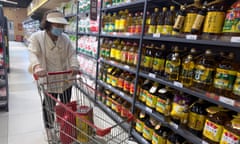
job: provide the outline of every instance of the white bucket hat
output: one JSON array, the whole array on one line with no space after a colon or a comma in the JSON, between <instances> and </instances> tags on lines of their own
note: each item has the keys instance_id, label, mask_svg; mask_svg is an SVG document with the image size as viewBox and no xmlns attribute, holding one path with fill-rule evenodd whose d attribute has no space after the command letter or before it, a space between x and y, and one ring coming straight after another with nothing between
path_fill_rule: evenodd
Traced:
<instances>
[{"instance_id":1,"label":"white bucket hat","mask_svg":"<svg viewBox=\"0 0 240 144\"><path fill-rule=\"evenodd\" d=\"M52 12L48 14L47 13L47 18L46 19L48 22L62 24L67 25L68 23L66 19L65 19L63 14L59 12Z\"/></svg>"}]
</instances>

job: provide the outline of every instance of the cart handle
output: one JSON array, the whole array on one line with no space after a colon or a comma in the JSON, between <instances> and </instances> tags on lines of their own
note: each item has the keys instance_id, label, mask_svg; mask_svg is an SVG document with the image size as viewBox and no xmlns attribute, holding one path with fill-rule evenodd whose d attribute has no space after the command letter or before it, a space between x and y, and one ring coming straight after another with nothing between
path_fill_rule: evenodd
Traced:
<instances>
[{"instance_id":1,"label":"cart handle","mask_svg":"<svg viewBox=\"0 0 240 144\"><path fill-rule=\"evenodd\" d=\"M58 75L65 74L69 74L73 73L73 70L69 70L65 71L61 71L51 72L47 72L47 75L45 76L54 75ZM33 75L35 80L38 80L39 78L39 76L38 75L34 73ZM81 74L80 70L79 72L78 70L78 74Z\"/></svg>"}]
</instances>

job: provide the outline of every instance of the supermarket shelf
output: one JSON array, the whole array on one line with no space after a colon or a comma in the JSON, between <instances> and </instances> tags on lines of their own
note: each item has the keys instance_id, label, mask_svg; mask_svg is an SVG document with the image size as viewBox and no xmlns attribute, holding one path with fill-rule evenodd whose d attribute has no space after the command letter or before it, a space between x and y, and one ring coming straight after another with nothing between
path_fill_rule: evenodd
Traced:
<instances>
[{"instance_id":1,"label":"supermarket shelf","mask_svg":"<svg viewBox=\"0 0 240 144\"><path fill-rule=\"evenodd\" d=\"M65 31L64 33L68 34L69 35L76 35L76 32Z\"/></svg>"},{"instance_id":2,"label":"supermarket shelf","mask_svg":"<svg viewBox=\"0 0 240 144\"><path fill-rule=\"evenodd\" d=\"M136 0L132 2L128 2L127 4L127 2L119 4L118 5L104 8L102 8L102 11L112 11L110 10L114 11L117 11L121 9L129 8L142 6L144 4L145 0Z\"/></svg>"},{"instance_id":3,"label":"supermarket shelf","mask_svg":"<svg viewBox=\"0 0 240 144\"><path fill-rule=\"evenodd\" d=\"M123 92L107 84L100 80L97 81L98 83L99 84L102 86L103 86L108 89L115 93L117 95L126 100L130 103L133 104L133 99L129 96Z\"/></svg>"},{"instance_id":4,"label":"supermarket shelf","mask_svg":"<svg viewBox=\"0 0 240 144\"><path fill-rule=\"evenodd\" d=\"M77 16L77 14L69 14L65 15L65 18L69 18Z\"/></svg>"},{"instance_id":5,"label":"supermarket shelf","mask_svg":"<svg viewBox=\"0 0 240 144\"><path fill-rule=\"evenodd\" d=\"M135 74L136 72L137 71L133 68L132 68L128 65L126 65L119 63L116 62L111 60L106 60L102 58L100 58L100 61L109 65L116 67L125 71L131 72L131 73Z\"/></svg>"},{"instance_id":6,"label":"supermarket shelf","mask_svg":"<svg viewBox=\"0 0 240 144\"><path fill-rule=\"evenodd\" d=\"M96 36L97 37L98 36L98 32L78 32L78 35L83 35Z\"/></svg>"},{"instance_id":7,"label":"supermarket shelf","mask_svg":"<svg viewBox=\"0 0 240 144\"><path fill-rule=\"evenodd\" d=\"M126 35L113 32L111 33L103 33L103 32L99 35L102 37L118 38L127 39L134 39L139 40L140 38L140 36L138 35Z\"/></svg>"},{"instance_id":8,"label":"supermarket shelf","mask_svg":"<svg viewBox=\"0 0 240 144\"><path fill-rule=\"evenodd\" d=\"M132 129L131 133L134 138L141 144L151 144L149 142L145 140L142 136L133 129Z\"/></svg>"},{"instance_id":9,"label":"supermarket shelf","mask_svg":"<svg viewBox=\"0 0 240 144\"><path fill-rule=\"evenodd\" d=\"M80 70L81 74L82 74L88 77L89 79L93 80L97 79L95 77L87 73L83 70Z\"/></svg>"},{"instance_id":10,"label":"supermarket shelf","mask_svg":"<svg viewBox=\"0 0 240 144\"><path fill-rule=\"evenodd\" d=\"M97 100L96 103L100 108L101 109L109 116L110 116L111 120L112 119L117 123L119 123L123 121L124 120L120 117L119 116L119 115L114 112L109 108L104 105L104 104ZM122 127L127 133L130 129L130 125L126 123L122 123L121 125L120 123L120 127Z\"/></svg>"},{"instance_id":11,"label":"supermarket shelf","mask_svg":"<svg viewBox=\"0 0 240 144\"><path fill-rule=\"evenodd\" d=\"M167 122L165 119L165 117L160 114L152 109L144 105L139 102L136 102L136 107L137 107L142 110L146 112L149 115L153 117L164 125L165 125L171 129L176 133L180 135L189 141L195 144L202 144L203 140L198 137L194 135L190 132L184 128L178 125L171 122Z\"/></svg>"},{"instance_id":12,"label":"supermarket shelf","mask_svg":"<svg viewBox=\"0 0 240 144\"><path fill-rule=\"evenodd\" d=\"M97 58L91 55L87 54L83 52L77 51L78 54L83 55L92 59L97 60Z\"/></svg>"},{"instance_id":13,"label":"supermarket shelf","mask_svg":"<svg viewBox=\"0 0 240 144\"><path fill-rule=\"evenodd\" d=\"M183 38L179 38L168 36L155 37L149 36L144 36L143 39L148 40L158 41L173 42L181 43L192 44L209 45L213 46L230 47L235 48L239 48L239 43L227 42L222 41L218 40L192 40Z\"/></svg>"},{"instance_id":14,"label":"supermarket shelf","mask_svg":"<svg viewBox=\"0 0 240 144\"><path fill-rule=\"evenodd\" d=\"M179 91L181 91L197 97L205 100L215 104L220 105L231 110L238 112L240 112L240 101L236 101L228 98L226 98L222 96L218 96L214 94L203 91L198 89L191 88L186 88L181 85L181 83L177 82L173 82L165 80L163 79L165 78L157 78L155 74L150 73L146 74L147 73L140 72L139 75L148 79L158 82L162 84L173 88Z\"/></svg>"}]
</instances>

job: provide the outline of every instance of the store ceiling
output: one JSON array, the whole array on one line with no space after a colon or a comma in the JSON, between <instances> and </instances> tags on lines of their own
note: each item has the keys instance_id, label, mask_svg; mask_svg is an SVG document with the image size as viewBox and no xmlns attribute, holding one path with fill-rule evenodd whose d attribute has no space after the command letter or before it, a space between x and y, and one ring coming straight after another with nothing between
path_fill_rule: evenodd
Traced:
<instances>
[{"instance_id":1,"label":"store ceiling","mask_svg":"<svg viewBox=\"0 0 240 144\"><path fill-rule=\"evenodd\" d=\"M3 0L1 1L0 0L0 4L4 7L8 7L23 8L27 8L28 6L32 1L33 0L6 0L8 1L17 2L17 4L14 4L3 2L2 1L5 1Z\"/></svg>"}]
</instances>

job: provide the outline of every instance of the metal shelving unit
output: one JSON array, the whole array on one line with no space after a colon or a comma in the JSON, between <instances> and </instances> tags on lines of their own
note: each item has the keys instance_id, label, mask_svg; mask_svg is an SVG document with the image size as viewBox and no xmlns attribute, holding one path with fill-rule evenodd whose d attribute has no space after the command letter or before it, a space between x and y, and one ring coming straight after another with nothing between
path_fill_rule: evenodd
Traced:
<instances>
[{"instance_id":1,"label":"metal shelving unit","mask_svg":"<svg viewBox=\"0 0 240 144\"><path fill-rule=\"evenodd\" d=\"M143 6L145 2L145 0L138 0L130 2L125 2L115 6L107 7L102 8L101 11L116 11L120 10L124 8L129 8Z\"/></svg>"},{"instance_id":2,"label":"metal shelving unit","mask_svg":"<svg viewBox=\"0 0 240 144\"><path fill-rule=\"evenodd\" d=\"M95 36L97 37L98 35L98 33L86 32L87 33L83 32L78 32L78 35L82 35Z\"/></svg>"},{"instance_id":3,"label":"metal shelving unit","mask_svg":"<svg viewBox=\"0 0 240 144\"><path fill-rule=\"evenodd\" d=\"M139 40L140 38L140 36L138 35L128 35L113 33L101 33L100 36L102 37L117 38L128 39Z\"/></svg>"}]
</instances>

